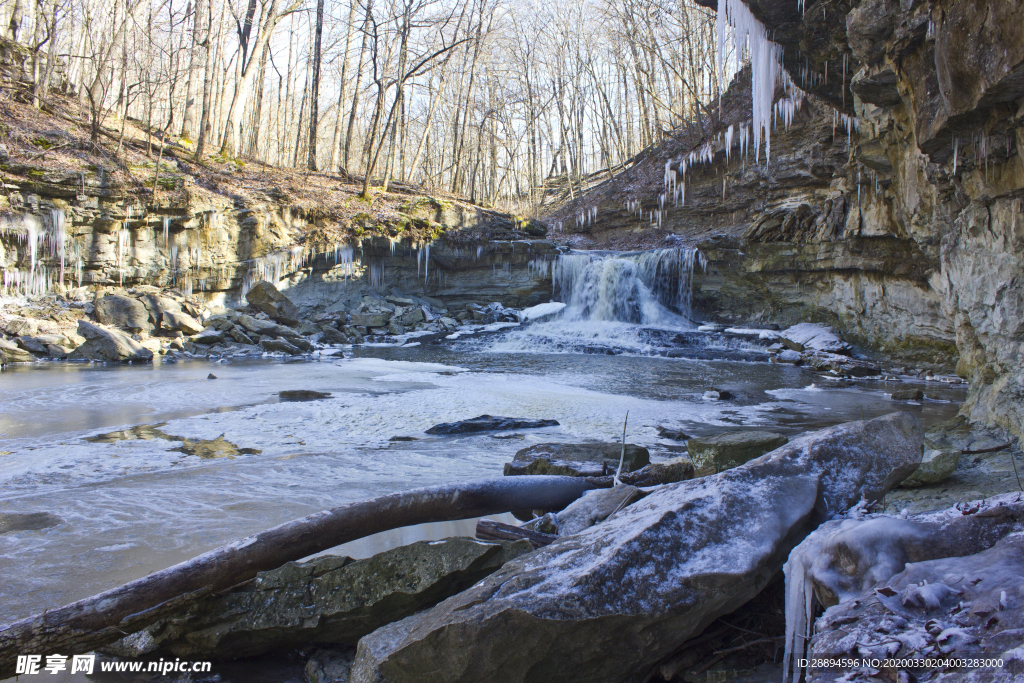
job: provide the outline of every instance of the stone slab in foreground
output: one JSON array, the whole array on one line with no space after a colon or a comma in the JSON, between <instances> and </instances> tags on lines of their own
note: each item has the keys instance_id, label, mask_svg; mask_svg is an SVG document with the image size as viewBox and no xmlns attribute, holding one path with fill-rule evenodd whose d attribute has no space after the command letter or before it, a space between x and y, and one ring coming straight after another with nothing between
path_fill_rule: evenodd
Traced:
<instances>
[{"instance_id":1,"label":"stone slab in foreground","mask_svg":"<svg viewBox=\"0 0 1024 683\"><path fill-rule=\"evenodd\" d=\"M165 619L104 649L107 653L131 658L163 656L197 659L229 659L258 655L291 646L300 646L315 642L355 645L359 638L381 626L431 606L479 581L510 559L533 549L527 541L483 542L467 538L452 538L441 541L423 541L388 550L363 560L327 555L307 562L287 564L275 570L260 573L256 579L229 592L200 600L185 614Z\"/></svg>"},{"instance_id":2,"label":"stone slab in foreground","mask_svg":"<svg viewBox=\"0 0 1024 683\"><path fill-rule=\"evenodd\" d=\"M414 616L381 628L360 640L352 683L463 683L630 682L643 680L652 666L715 619L747 603L778 572L790 550L823 519L827 511L846 510L864 496L874 500L913 471L921 459L923 434L917 419L907 413L896 413L870 421L849 423L804 436L768 454L719 475L664 486L596 526L517 559L468 590Z\"/></svg>"}]
</instances>

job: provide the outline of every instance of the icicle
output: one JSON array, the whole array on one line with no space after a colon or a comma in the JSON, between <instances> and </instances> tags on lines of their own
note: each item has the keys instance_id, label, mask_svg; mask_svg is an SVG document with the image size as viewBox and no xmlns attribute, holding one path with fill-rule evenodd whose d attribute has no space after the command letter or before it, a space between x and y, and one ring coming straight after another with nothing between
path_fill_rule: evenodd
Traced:
<instances>
[{"instance_id":1,"label":"icicle","mask_svg":"<svg viewBox=\"0 0 1024 683\"><path fill-rule=\"evenodd\" d=\"M719 4L718 21L722 21L723 12L732 32L733 46L738 57L746 45L749 49L752 79L752 105L754 136L754 160L759 159L762 135L764 140L766 162L770 160L770 123L776 83L781 71L781 47L768 39L765 28L751 13L742 0L724 0ZM721 39L725 31L720 29L718 50L720 63L724 63L725 41Z\"/></svg>"},{"instance_id":2,"label":"icicle","mask_svg":"<svg viewBox=\"0 0 1024 683\"><path fill-rule=\"evenodd\" d=\"M955 175L957 171L958 151L959 139L955 137L954 142L953 169L953 174Z\"/></svg>"}]
</instances>

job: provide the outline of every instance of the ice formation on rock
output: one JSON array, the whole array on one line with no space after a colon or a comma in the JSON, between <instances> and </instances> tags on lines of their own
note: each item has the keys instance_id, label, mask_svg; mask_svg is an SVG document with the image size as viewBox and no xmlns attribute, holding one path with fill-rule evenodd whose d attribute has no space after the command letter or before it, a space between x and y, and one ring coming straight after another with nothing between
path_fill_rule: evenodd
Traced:
<instances>
[{"instance_id":1,"label":"ice formation on rock","mask_svg":"<svg viewBox=\"0 0 1024 683\"><path fill-rule=\"evenodd\" d=\"M756 19L742 0L723 0L719 5L717 17L718 55L719 67L724 73L727 33L731 39L737 62L745 52L749 57L752 81L752 111L755 160L759 157L762 137L764 141L766 161L770 160L770 129L772 109L777 82L783 73L781 65L781 47L768 39L765 27Z\"/></svg>"}]
</instances>

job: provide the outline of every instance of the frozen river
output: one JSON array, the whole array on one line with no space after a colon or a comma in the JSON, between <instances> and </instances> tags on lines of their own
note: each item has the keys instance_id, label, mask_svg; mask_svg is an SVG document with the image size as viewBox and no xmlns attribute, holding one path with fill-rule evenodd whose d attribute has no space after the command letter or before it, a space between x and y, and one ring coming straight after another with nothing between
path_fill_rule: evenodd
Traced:
<instances>
[{"instance_id":1,"label":"frozen river","mask_svg":"<svg viewBox=\"0 0 1024 683\"><path fill-rule=\"evenodd\" d=\"M929 393L950 401L911 405L891 403L886 396L893 386L870 381L839 389L807 369L764 362L571 353L522 352L522 331L514 330L481 340L401 348L358 348L314 361L215 363L201 361L128 367L51 363L5 371L0 377L0 516L0 594L0 623L99 592L246 535L311 512L387 492L454 481L497 476L519 448L543 441L618 440L625 414L629 410L628 440L649 447L655 460L675 455L681 443L658 438L658 425L701 435L732 429L769 428L789 434L850 419L875 416L897 409L912 410L929 422L954 415L963 389L929 384ZM557 419L561 426L537 430L432 438L423 432L432 425L484 414ZM341 551L363 557L391 544L454 533L472 533L472 523L448 523L351 545ZM280 401L278 392L298 389L330 392L331 398L305 402ZM736 393L732 401L706 401L701 394L712 386Z\"/></svg>"}]
</instances>

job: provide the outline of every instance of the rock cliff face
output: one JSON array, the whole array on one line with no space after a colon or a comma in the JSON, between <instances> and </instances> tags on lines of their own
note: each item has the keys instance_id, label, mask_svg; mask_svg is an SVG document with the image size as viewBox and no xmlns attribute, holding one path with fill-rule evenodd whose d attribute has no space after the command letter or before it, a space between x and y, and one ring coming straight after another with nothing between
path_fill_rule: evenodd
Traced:
<instances>
[{"instance_id":1,"label":"rock cliff face","mask_svg":"<svg viewBox=\"0 0 1024 683\"><path fill-rule=\"evenodd\" d=\"M218 191L196 185L189 163L176 162L167 176L175 190L158 199L114 179L102 168L79 172L61 171L0 158L9 194L0 197L0 294L44 293L62 285L134 286L143 284L177 289L217 304L235 304L259 280L277 281L299 305L323 310L367 287L429 295L458 303L499 301L516 307L548 300L551 271L542 264L556 252L553 245L541 239L545 231L537 224L457 201L399 192L361 209L358 205L345 216L334 216L313 202L298 200L279 188L269 186L240 197L226 185Z\"/></svg>"},{"instance_id":2,"label":"rock cliff face","mask_svg":"<svg viewBox=\"0 0 1024 683\"><path fill-rule=\"evenodd\" d=\"M796 318L827 320L861 343L927 361L953 364L972 385L963 411L972 419L1024 432L1024 375L1019 361L1024 333L1024 166L1020 152L1024 134L1024 4L1007 0L985 2L865 0L860 2L806 3L805 12L792 0L748 0L744 2L782 48L784 68L794 83L807 94L788 129L773 130L771 163L741 153L729 126L738 131L750 116L749 76L744 74L723 99L720 117L701 123L698 134L684 130L627 171L551 217L573 231L573 217L597 207L598 220L575 227L573 239L582 244L641 244L673 239L698 244L710 262L694 298L699 311L731 319L769 318L786 324ZM684 206L660 207L664 170L710 142L711 158L688 171Z\"/></svg>"}]
</instances>

